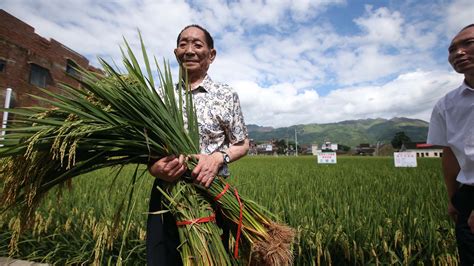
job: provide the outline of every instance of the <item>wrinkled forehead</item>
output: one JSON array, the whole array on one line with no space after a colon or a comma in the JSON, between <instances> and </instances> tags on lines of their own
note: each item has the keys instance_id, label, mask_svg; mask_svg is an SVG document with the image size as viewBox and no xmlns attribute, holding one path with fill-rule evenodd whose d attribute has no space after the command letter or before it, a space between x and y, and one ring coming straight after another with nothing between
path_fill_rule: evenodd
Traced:
<instances>
[{"instance_id":1,"label":"wrinkled forehead","mask_svg":"<svg viewBox=\"0 0 474 266\"><path fill-rule=\"evenodd\" d=\"M194 27L189 27L182 32L179 37L179 41L200 41L204 43L206 43L206 39L205 34L201 29Z\"/></svg>"}]
</instances>

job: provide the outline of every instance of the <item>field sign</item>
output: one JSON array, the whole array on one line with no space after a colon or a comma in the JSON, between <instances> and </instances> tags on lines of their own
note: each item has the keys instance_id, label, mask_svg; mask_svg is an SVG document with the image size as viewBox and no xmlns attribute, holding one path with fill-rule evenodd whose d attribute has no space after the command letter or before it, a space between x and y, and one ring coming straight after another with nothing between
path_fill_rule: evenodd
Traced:
<instances>
[{"instance_id":1,"label":"field sign","mask_svg":"<svg viewBox=\"0 0 474 266\"><path fill-rule=\"evenodd\" d=\"M395 167L417 167L417 159L416 152L394 152L394 159Z\"/></svg>"},{"instance_id":2,"label":"field sign","mask_svg":"<svg viewBox=\"0 0 474 266\"><path fill-rule=\"evenodd\" d=\"M337 157L336 152L319 152L317 155L317 160L318 164L336 164L337 162Z\"/></svg>"}]
</instances>

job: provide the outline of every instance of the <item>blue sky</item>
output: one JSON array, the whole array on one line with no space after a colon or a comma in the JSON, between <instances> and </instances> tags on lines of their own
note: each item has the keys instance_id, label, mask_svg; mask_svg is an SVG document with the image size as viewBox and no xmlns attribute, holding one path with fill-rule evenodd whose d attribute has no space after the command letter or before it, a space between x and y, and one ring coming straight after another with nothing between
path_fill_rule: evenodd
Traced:
<instances>
[{"instance_id":1,"label":"blue sky","mask_svg":"<svg viewBox=\"0 0 474 266\"><path fill-rule=\"evenodd\" d=\"M281 1L159 0L89 1L57 0L42 1L29 0L2 0L0 7L34 27L39 35L56 40L87 57L97 67L97 56L120 62L120 46L124 37L138 49L137 27L141 30L149 52L157 57L169 59L175 72L177 67L172 51L176 44L176 36L185 25L197 23L205 27L214 35L217 52L216 61L212 64L209 73L214 80L228 83L238 92L247 124L278 127L299 124L336 122L351 119L406 117L428 120L434 103L446 93L460 85L464 77L453 71L447 62L447 47L451 39L463 26L474 23L474 1L470 0L319 0Z\"/></svg>"}]
</instances>

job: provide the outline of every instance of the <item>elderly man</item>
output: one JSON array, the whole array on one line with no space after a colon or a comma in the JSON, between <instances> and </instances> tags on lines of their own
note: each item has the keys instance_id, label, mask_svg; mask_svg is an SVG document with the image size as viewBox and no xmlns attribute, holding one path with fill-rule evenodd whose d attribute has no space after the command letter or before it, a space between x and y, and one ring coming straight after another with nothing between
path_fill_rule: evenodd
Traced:
<instances>
[{"instance_id":1,"label":"elderly man","mask_svg":"<svg viewBox=\"0 0 474 266\"><path fill-rule=\"evenodd\" d=\"M227 85L215 82L208 76L207 72L210 65L214 60L216 56L213 39L207 30L198 25L189 25L180 32L177 39L177 47L174 52L181 67L187 71L189 83L197 115L199 129L201 154L195 156L199 162L191 174L199 184L209 188L216 174L227 175L227 164L242 157L247 153L249 146L248 136L237 94ZM149 265L177 265L181 264L177 248L179 241L177 230L173 216L166 215L149 215L147 223L147 261ZM187 170L183 155L179 156L169 156L161 159L150 165L149 170L151 174L157 178L152 189L150 201L150 212L161 210L161 193L155 188L165 182L172 182L176 180Z\"/></svg>"},{"instance_id":2,"label":"elderly man","mask_svg":"<svg viewBox=\"0 0 474 266\"><path fill-rule=\"evenodd\" d=\"M444 146L442 162L443 172L449 198L448 213L454 220L456 224L456 236L461 265L474 265L474 107L474 23L463 28L454 38L449 47L449 55L448 60L456 72L464 74L464 82L456 89L450 92L437 102L433 110L429 126L428 143Z\"/></svg>"}]
</instances>

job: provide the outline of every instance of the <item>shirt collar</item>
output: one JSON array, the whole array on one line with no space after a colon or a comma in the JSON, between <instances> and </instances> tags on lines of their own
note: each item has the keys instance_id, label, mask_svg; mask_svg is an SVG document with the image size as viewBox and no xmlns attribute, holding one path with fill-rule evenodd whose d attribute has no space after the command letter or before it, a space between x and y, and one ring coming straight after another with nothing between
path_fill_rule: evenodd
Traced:
<instances>
[{"instance_id":1,"label":"shirt collar","mask_svg":"<svg viewBox=\"0 0 474 266\"><path fill-rule=\"evenodd\" d=\"M201 91L208 92L211 90L212 90L212 86L211 86L213 82L212 81L212 80L208 74L206 74L206 75L202 82L197 86L195 90Z\"/></svg>"},{"instance_id":2,"label":"shirt collar","mask_svg":"<svg viewBox=\"0 0 474 266\"><path fill-rule=\"evenodd\" d=\"M212 86L213 82L209 75L207 73L206 75L202 82L194 89L191 91L198 92L207 92L211 90L212 90ZM182 84L182 89L185 89L185 82L184 78L181 84ZM176 85L178 85L177 83Z\"/></svg>"},{"instance_id":3,"label":"shirt collar","mask_svg":"<svg viewBox=\"0 0 474 266\"><path fill-rule=\"evenodd\" d=\"M474 88L471 88L464 80L462 86L463 90L468 90L472 92L474 92Z\"/></svg>"}]
</instances>

